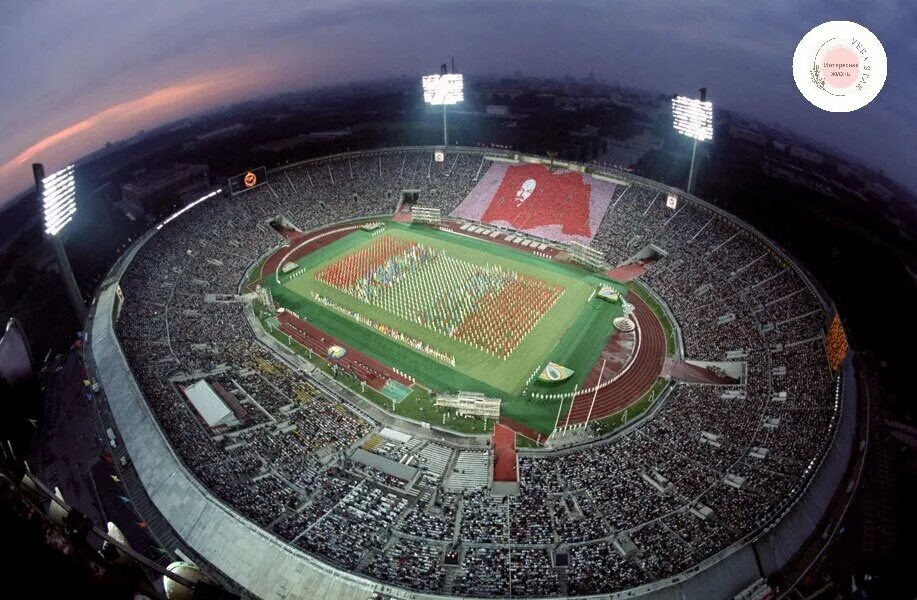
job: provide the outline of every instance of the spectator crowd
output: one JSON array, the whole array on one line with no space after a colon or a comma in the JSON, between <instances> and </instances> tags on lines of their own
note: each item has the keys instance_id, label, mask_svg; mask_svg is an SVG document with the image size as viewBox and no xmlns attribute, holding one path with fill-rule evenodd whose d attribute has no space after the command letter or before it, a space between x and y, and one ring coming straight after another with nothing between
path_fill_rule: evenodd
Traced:
<instances>
[{"instance_id":1,"label":"spectator crowd","mask_svg":"<svg viewBox=\"0 0 917 600\"><path fill-rule=\"evenodd\" d=\"M726 216L683 198L675 209L667 208L665 194L637 182L617 187L593 243L612 265L626 264L650 245L656 250L641 279L664 299L680 327L685 357L707 361L743 360L745 379L731 386L675 383L655 416L615 438L555 452L519 453L519 494L495 497L487 488L455 490L442 487L451 450L426 448L443 463L411 484L355 467L346 456L379 427L358 408L324 392L311 376L291 369L255 338L238 294L248 269L284 240L269 224L281 217L304 232L346 219L393 213L406 190L417 194L419 204L452 212L488 167L484 151L456 150L437 163L429 149L390 149L329 157L274 171L267 184L234 197L217 197L196 207L156 232L138 251L121 281L125 302L116 326L119 341L156 419L185 464L217 497L254 523L320 559L379 580L417 590L473 596L541 596L608 593L673 576L767 525L786 508L811 472L808 467L826 452L837 416L824 347L825 310L809 284L772 246ZM246 414L237 426L208 429L182 393L183 386L200 379L219 384L243 405ZM406 447L379 446L394 460L424 467L424 440Z\"/></svg>"}]
</instances>

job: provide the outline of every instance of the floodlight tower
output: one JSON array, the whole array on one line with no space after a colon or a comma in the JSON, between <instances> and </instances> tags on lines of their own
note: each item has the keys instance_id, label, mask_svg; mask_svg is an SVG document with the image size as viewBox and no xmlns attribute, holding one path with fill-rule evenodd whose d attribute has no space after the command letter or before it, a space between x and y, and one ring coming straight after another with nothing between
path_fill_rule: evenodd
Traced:
<instances>
[{"instance_id":1,"label":"floodlight tower","mask_svg":"<svg viewBox=\"0 0 917 600\"><path fill-rule=\"evenodd\" d=\"M446 64L442 64L440 74L422 76L422 84L425 102L431 105L441 105L443 109L443 134L444 146L448 146L447 119L447 106L463 101L463 75L454 73L448 73Z\"/></svg>"},{"instance_id":2,"label":"floodlight tower","mask_svg":"<svg viewBox=\"0 0 917 600\"><path fill-rule=\"evenodd\" d=\"M81 327L86 323L87 310L59 235L76 213L76 196L74 166L70 165L46 177L43 165L35 162L32 166L37 190L41 201L44 230L46 235L50 240L55 253L63 282L73 308Z\"/></svg>"},{"instance_id":3,"label":"floodlight tower","mask_svg":"<svg viewBox=\"0 0 917 600\"><path fill-rule=\"evenodd\" d=\"M711 102L706 101L706 88L700 88L700 100L682 96L678 96L672 100L673 124L675 130L681 134L693 138L692 156L686 189L687 193L693 193L693 177L695 169L696 152L698 141L711 141L713 134L713 106Z\"/></svg>"}]
</instances>

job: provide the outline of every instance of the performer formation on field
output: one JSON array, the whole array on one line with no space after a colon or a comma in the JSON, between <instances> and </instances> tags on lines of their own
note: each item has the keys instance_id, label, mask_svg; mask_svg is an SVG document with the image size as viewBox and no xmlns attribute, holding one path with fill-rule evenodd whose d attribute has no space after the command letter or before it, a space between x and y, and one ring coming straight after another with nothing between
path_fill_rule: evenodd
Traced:
<instances>
[{"instance_id":1,"label":"performer formation on field","mask_svg":"<svg viewBox=\"0 0 917 600\"><path fill-rule=\"evenodd\" d=\"M495 265L481 265L454 258L437 248L385 236L363 249L315 273L317 279L356 298L405 319L504 359L515 349L560 297L564 291L562 287Z\"/></svg>"}]
</instances>

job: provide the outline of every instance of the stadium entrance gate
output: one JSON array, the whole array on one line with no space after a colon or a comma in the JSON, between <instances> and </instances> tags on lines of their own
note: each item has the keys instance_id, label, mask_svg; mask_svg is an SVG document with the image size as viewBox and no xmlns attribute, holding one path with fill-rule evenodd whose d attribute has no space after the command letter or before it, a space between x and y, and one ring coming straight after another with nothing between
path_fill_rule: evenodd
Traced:
<instances>
[{"instance_id":1,"label":"stadium entrance gate","mask_svg":"<svg viewBox=\"0 0 917 600\"><path fill-rule=\"evenodd\" d=\"M402 190L399 205L398 212L410 212L411 207L417 204L419 201L420 190Z\"/></svg>"}]
</instances>

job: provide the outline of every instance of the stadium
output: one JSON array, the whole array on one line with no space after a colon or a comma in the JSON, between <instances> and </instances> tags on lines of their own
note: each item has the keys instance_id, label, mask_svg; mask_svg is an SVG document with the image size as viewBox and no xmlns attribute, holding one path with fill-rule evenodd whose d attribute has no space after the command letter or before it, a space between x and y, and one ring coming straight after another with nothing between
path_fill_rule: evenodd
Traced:
<instances>
[{"instance_id":1,"label":"stadium","mask_svg":"<svg viewBox=\"0 0 917 600\"><path fill-rule=\"evenodd\" d=\"M338 154L269 170L251 169L156 226L130 245L100 284L90 308L85 351L88 373L104 390L104 406L121 441L113 455L133 461L122 477L150 531L231 589L260 598L633 597L751 597L814 535L853 453L857 398L844 331L830 298L791 256L743 221L686 192L612 168L492 149L451 146L389 148Z\"/></svg>"}]
</instances>

